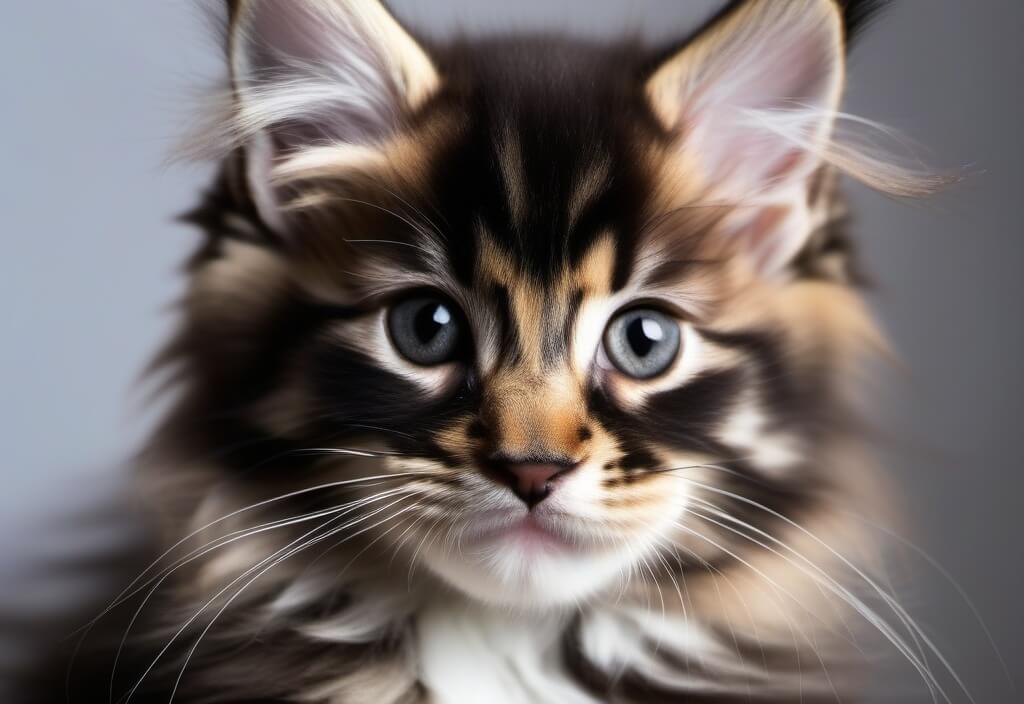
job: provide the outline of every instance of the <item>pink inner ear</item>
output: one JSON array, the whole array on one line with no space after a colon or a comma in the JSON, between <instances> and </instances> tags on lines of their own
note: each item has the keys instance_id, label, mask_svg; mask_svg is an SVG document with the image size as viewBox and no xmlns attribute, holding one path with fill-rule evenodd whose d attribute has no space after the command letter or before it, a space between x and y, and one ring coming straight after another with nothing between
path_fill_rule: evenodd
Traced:
<instances>
[{"instance_id":1,"label":"pink inner ear","mask_svg":"<svg viewBox=\"0 0 1024 704\"><path fill-rule=\"evenodd\" d=\"M271 127L276 145L285 147L334 140L355 144L367 144L378 140L395 129L400 119L403 103L400 88L396 85L393 68L374 36L341 6L332 10L315 8L310 2L254 2L249 16L241 24L236 48L235 77L238 84L253 91L250 103L258 109L262 98L268 112L288 104L288 110L280 108L282 120Z\"/></svg>"},{"instance_id":2,"label":"pink inner ear","mask_svg":"<svg viewBox=\"0 0 1024 704\"><path fill-rule=\"evenodd\" d=\"M781 270L798 251L809 233L808 180L820 163L838 104L842 74L842 53L839 18L831 0L756 0L724 25L698 41L696 51L683 50L674 69L662 74L675 83L660 87L662 96L676 94L681 101L682 145L691 163L699 167L709 199L734 209L722 224L722 236L761 273L770 275Z\"/></svg>"},{"instance_id":3,"label":"pink inner ear","mask_svg":"<svg viewBox=\"0 0 1024 704\"><path fill-rule=\"evenodd\" d=\"M779 236L787 218L791 215L791 209L786 206L761 208L752 222L736 233L752 256L756 268L763 271L772 267L773 260L778 254L777 249Z\"/></svg>"},{"instance_id":4,"label":"pink inner ear","mask_svg":"<svg viewBox=\"0 0 1024 704\"><path fill-rule=\"evenodd\" d=\"M711 187L721 187L729 197L741 198L759 195L806 176L811 169L801 167L816 160L778 132L783 130L806 143L815 141L831 120L840 68L839 48L824 22L805 18L803 22L750 28L725 39L696 71L696 85L691 87L691 106L684 112L690 131L686 147L703 162Z\"/></svg>"}]
</instances>

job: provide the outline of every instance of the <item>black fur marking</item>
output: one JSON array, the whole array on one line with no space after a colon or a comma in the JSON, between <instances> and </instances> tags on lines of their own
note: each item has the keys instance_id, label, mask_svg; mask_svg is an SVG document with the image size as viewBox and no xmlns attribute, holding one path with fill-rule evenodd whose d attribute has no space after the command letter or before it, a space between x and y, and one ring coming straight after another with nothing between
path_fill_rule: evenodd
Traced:
<instances>
[{"instance_id":1,"label":"black fur marking","mask_svg":"<svg viewBox=\"0 0 1024 704\"><path fill-rule=\"evenodd\" d=\"M598 235L610 232L617 239L615 284L618 288L628 277L639 214L650 190L630 150L637 125L655 130L650 111L635 78L643 53L634 46L626 44L610 49L583 41L532 38L495 40L484 53L468 42L438 52L438 63L447 80L432 109L456 111L467 116L467 124L435 160L432 173L433 207L445 213L451 230L446 233L450 255L462 279L471 280L476 233L480 223L523 268L526 274L545 284L579 261ZM604 161L615 178L596 193L574 224L568 220L567 204L588 172ZM520 158L513 166L527 206L517 215L509 211L506 179L499 161L506 138L515 140Z\"/></svg>"},{"instance_id":2,"label":"black fur marking","mask_svg":"<svg viewBox=\"0 0 1024 704\"><path fill-rule=\"evenodd\" d=\"M484 439L489 436L487 428L479 418L475 418L468 424L466 432L468 437L475 439Z\"/></svg>"},{"instance_id":3,"label":"black fur marking","mask_svg":"<svg viewBox=\"0 0 1024 704\"><path fill-rule=\"evenodd\" d=\"M844 700L837 694L816 694L804 691L793 695L752 695L750 691L740 683L734 692L728 690L709 692L698 689L690 690L671 689L645 677L634 669L628 669L612 674L604 671L588 659L583 651L580 634L582 617L577 617L563 635L561 652L563 661L570 674L582 688L601 701L643 702L647 704L773 704L791 704L796 700L810 704L835 704ZM703 676L714 677L714 673L703 669L698 662L689 661L679 658L680 669L691 674L696 678ZM662 655L653 642L650 647L652 657Z\"/></svg>"},{"instance_id":4,"label":"black fur marking","mask_svg":"<svg viewBox=\"0 0 1024 704\"><path fill-rule=\"evenodd\" d=\"M490 288L490 294L493 301L497 317L497 326L501 333L503 342L499 351L499 365L510 364L516 364L522 357L522 342L513 316L510 298L508 290L505 286L496 284Z\"/></svg>"},{"instance_id":5,"label":"black fur marking","mask_svg":"<svg viewBox=\"0 0 1024 704\"><path fill-rule=\"evenodd\" d=\"M702 330L701 334L716 344L743 351L756 366L760 394L766 404L771 427L798 432L808 439L815 439L826 430L841 427L846 420L835 412L838 407L828 375L828 360L816 359L813 366L797 369L785 357L781 340L772 332L756 330L738 333L724 333Z\"/></svg>"},{"instance_id":6,"label":"black fur marking","mask_svg":"<svg viewBox=\"0 0 1024 704\"><path fill-rule=\"evenodd\" d=\"M832 0L839 5L842 15L844 35L848 50L855 41L886 8L890 4L890 0ZM731 0L687 37L685 41L674 45L665 52L665 56L670 56L704 32L709 30L745 5L750 0Z\"/></svg>"},{"instance_id":7,"label":"black fur marking","mask_svg":"<svg viewBox=\"0 0 1024 704\"><path fill-rule=\"evenodd\" d=\"M365 433L369 430L383 431L388 437L393 435L396 446L408 446L403 440L411 438L420 443L428 442L432 434L472 409L473 399L464 387L438 400L428 399L416 385L379 367L375 362L362 354L336 344L320 344L310 361L310 375L316 385L316 407L327 413L325 424L336 432Z\"/></svg>"},{"instance_id":8,"label":"black fur marking","mask_svg":"<svg viewBox=\"0 0 1024 704\"><path fill-rule=\"evenodd\" d=\"M637 414L628 413L618 408L600 388L592 391L589 398L589 410L614 434L625 454L621 461L624 469L659 469L659 463L648 447L653 444L677 449L708 452L722 449L711 434L741 383L742 376L739 370L728 370L699 377L683 387L649 397L645 408Z\"/></svg>"},{"instance_id":9,"label":"black fur marking","mask_svg":"<svg viewBox=\"0 0 1024 704\"><path fill-rule=\"evenodd\" d=\"M568 310L563 321L562 330L560 337L561 345L559 349L562 352L570 352L573 348L574 332L577 321L584 296L584 292L578 288L571 295L568 306Z\"/></svg>"}]
</instances>

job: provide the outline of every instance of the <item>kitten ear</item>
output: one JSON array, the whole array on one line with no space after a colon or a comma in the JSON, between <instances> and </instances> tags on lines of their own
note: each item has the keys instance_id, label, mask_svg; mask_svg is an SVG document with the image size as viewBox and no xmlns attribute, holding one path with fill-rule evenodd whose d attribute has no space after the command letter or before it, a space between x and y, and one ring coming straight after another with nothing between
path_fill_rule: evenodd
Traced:
<instances>
[{"instance_id":1,"label":"kitten ear","mask_svg":"<svg viewBox=\"0 0 1024 704\"><path fill-rule=\"evenodd\" d=\"M809 232L808 191L810 178L828 145L842 90L844 71L843 29L840 8L835 0L751 0L737 4L651 74L645 91L657 118L679 135L675 145L687 169L695 170L714 199L739 206L724 224L762 273L772 273L783 267L802 245Z\"/></svg>"},{"instance_id":2,"label":"kitten ear","mask_svg":"<svg viewBox=\"0 0 1024 704\"><path fill-rule=\"evenodd\" d=\"M244 140L247 175L253 199L266 223L279 231L285 228L279 193L272 180L272 169L280 158L310 145L336 144L371 150L399 130L408 113L423 103L438 88L439 76L427 55L378 0L234 0L229 39L229 59L236 104L236 129Z\"/></svg>"}]
</instances>

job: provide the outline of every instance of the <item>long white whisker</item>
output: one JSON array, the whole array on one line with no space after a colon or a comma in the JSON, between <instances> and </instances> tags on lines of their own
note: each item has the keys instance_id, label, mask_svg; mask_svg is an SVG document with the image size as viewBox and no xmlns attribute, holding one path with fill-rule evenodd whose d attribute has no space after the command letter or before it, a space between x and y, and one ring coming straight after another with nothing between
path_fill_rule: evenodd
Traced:
<instances>
[{"instance_id":1,"label":"long white whisker","mask_svg":"<svg viewBox=\"0 0 1024 704\"><path fill-rule=\"evenodd\" d=\"M243 579L254 571L284 552L297 543L303 540L317 531L322 529L346 515L345 512L334 516L324 523L303 534L263 560L234 579L216 593L213 598L198 611L195 615L190 617L171 637L171 639L157 655L157 656L141 675L126 696L126 702L136 692L147 674L155 667L157 663L170 648L179 635L205 611L207 607L219 598L229 588ZM132 619L133 624L141 609L141 606ZM122 649L118 649L119 656L126 640L122 639ZM365 505L366 499L358 499ZM394 504L389 502L388 507ZM355 519L355 521L360 521L363 519ZM117 666L117 658L114 665ZM379 508L377 512L382 511ZM346 527L351 524L346 524Z\"/></svg>"},{"instance_id":2,"label":"long white whisker","mask_svg":"<svg viewBox=\"0 0 1024 704\"><path fill-rule=\"evenodd\" d=\"M713 504L697 499L702 503L707 503L714 508L710 509L714 514L731 521L761 535L791 552L811 567L813 571L807 569L763 542L705 515L697 514L704 520L733 533L782 558L808 576L824 585L827 589L847 603L881 633L912 665L928 686L934 698L936 691L947 702L951 704L951 700L933 674L925 661L919 657L896 631L879 615L859 598L798 552L757 528L736 519L719 510Z\"/></svg>"},{"instance_id":3,"label":"long white whisker","mask_svg":"<svg viewBox=\"0 0 1024 704\"><path fill-rule=\"evenodd\" d=\"M432 537L434 532L440 525L445 516L444 512L439 512L438 516L434 519L428 529L419 542L410 560L409 569L407 576L407 589L411 591L412 585L413 574L417 564L417 560L420 552L429 538L433 541Z\"/></svg>"},{"instance_id":4,"label":"long white whisker","mask_svg":"<svg viewBox=\"0 0 1024 704\"><path fill-rule=\"evenodd\" d=\"M397 527L397 524L389 528L371 541L365 546L344 565L338 573L339 577L360 557L371 547ZM329 553L348 540L352 536L345 536L344 538L330 545L326 548L312 561L307 569L317 562L325 555ZM421 496L430 492L431 487L420 487L404 490L410 496ZM394 516L397 517L408 511L415 510L423 505L424 501L421 500Z\"/></svg>"},{"instance_id":5,"label":"long white whisker","mask_svg":"<svg viewBox=\"0 0 1024 704\"><path fill-rule=\"evenodd\" d=\"M348 502L339 506L292 518L276 520L250 529L243 529L226 535L198 548L174 563L157 576L136 588L126 599L144 589L155 580L155 582L136 609L127 625L114 657L110 679L110 700L113 701L113 689L119 662L131 631L149 600L169 577L179 569L215 550L242 539L270 530L293 525L333 514L332 521L368 504L402 492L402 488L396 488L367 497Z\"/></svg>"},{"instance_id":6,"label":"long white whisker","mask_svg":"<svg viewBox=\"0 0 1024 704\"><path fill-rule=\"evenodd\" d=\"M980 611L959 582L929 553L906 538L854 511L847 511L848 514L897 541L918 555L923 559L951 585L967 606L978 623L1000 663L1005 676L1011 687L1015 688L1016 684L1007 663L988 626L982 617Z\"/></svg>"},{"instance_id":7,"label":"long white whisker","mask_svg":"<svg viewBox=\"0 0 1024 704\"><path fill-rule=\"evenodd\" d=\"M721 576L732 590L743 608L753 633L753 638L760 650L762 667L767 670L767 657L758 630L756 621L746 599L730 577L688 547L679 545L678 548L684 550L699 562L707 571L711 579L720 602L724 600L716 577ZM730 616L726 612L726 623L738 658L743 660L740 650L738 638ZM796 639L790 617L786 616L787 625L795 644ZM800 655L796 653L798 668L800 668ZM751 695L749 683L747 684L748 699Z\"/></svg>"},{"instance_id":8,"label":"long white whisker","mask_svg":"<svg viewBox=\"0 0 1024 704\"><path fill-rule=\"evenodd\" d=\"M172 702L192 656L206 634L210 631L217 620L237 597L268 571L288 558L350 527L366 520L411 496L406 494L395 501L345 525L332 529L323 535L314 538L293 548L286 553L275 559L232 594L211 619L201 632L189 650L173 687L168 701ZM346 540L362 534L394 518L393 514L346 537ZM192 620L200 614L227 589L225 588L204 605ZM399 514L412 508L405 507Z\"/></svg>"},{"instance_id":9,"label":"long white whisker","mask_svg":"<svg viewBox=\"0 0 1024 704\"><path fill-rule=\"evenodd\" d=\"M782 514L741 495L681 476L684 480L708 490L728 497L759 509L783 521L810 538L839 560L870 587L896 615L908 630L913 630L928 647L929 651L938 659L966 696L973 703L974 699L959 676L942 653L896 600L878 585L871 577L832 547L799 524Z\"/></svg>"},{"instance_id":10,"label":"long white whisker","mask_svg":"<svg viewBox=\"0 0 1024 704\"><path fill-rule=\"evenodd\" d=\"M257 502L233 511L210 522L196 529L179 540L167 549L151 563L136 577L94 618L71 633L72 636L82 631L87 631L112 610L137 591L130 592L136 584L169 555L186 542L216 525L243 513L274 503L312 492L374 480L382 480L395 479L423 474L423 472L406 472L402 473L379 475L327 483L294 491Z\"/></svg>"},{"instance_id":11,"label":"long white whisker","mask_svg":"<svg viewBox=\"0 0 1024 704\"><path fill-rule=\"evenodd\" d=\"M785 589L769 576L747 561L710 538L681 523L675 522L676 527L710 544L717 549L728 555L750 569L763 579L777 592L786 596L813 618L818 619L817 615L809 609L793 594ZM794 624L791 618L783 612L785 618L792 637L796 645L796 634L793 628ZM820 655L815 652L816 657L824 669L825 665ZM808 642L814 646L804 631L800 629L801 633ZM799 666L799 646L796 650ZM802 681L802 668L798 670Z\"/></svg>"}]
</instances>

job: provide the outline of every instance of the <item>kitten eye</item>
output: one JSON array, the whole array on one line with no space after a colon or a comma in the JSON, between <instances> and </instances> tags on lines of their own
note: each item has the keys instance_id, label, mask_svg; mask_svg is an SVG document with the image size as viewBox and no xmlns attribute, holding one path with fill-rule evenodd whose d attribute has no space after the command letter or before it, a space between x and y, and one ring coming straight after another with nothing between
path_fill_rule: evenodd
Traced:
<instances>
[{"instance_id":1,"label":"kitten eye","mask_svg":"<svg viewBox=\"0 0 1024 704\"><path fill-rule=\"evenodd\" d=\"M638 379L649 379L667 370L677 357L680 349L680 334L679 323L671 316L650 308L634 308L618 314L609 322L604 335L604 346L608 357L617 369L629 376Z\"/></svg>"},{"instance_id":2,"label":"kitten eye","mask_svg":"<svg viewBox=\"0 0 1024 704\"><path fill-rule=\"evenodd\" d=\"M408 360L418 365L429 366L441 364L453 358L457 350L460 339L460 321L453 306L438 296L426 294L411 297L400 302L389 310L387 320L388 329L393 345Z\"/></svg>"}]
</instances>

